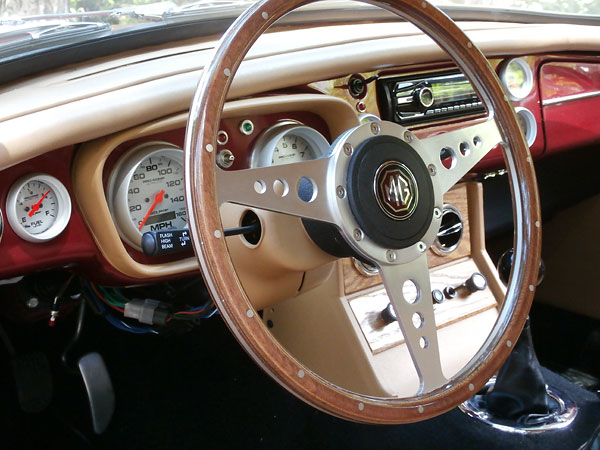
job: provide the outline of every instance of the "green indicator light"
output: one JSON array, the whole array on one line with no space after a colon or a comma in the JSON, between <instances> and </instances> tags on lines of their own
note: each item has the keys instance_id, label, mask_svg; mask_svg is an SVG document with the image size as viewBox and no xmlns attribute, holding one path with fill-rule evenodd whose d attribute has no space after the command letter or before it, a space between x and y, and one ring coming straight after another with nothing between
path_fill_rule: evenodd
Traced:
<instances>
[{"instance_id":1,"label":"green indicator light","mask_svg":"<svg viewBox=\"0 0 600 450\"><path fill-rule=\"evenodd\" d=\"M240 132L245 135L249 135L253 133L254 129L254 124L249 120L245 120L241 122L240 127Z\"/></svg>"}]
</instances>

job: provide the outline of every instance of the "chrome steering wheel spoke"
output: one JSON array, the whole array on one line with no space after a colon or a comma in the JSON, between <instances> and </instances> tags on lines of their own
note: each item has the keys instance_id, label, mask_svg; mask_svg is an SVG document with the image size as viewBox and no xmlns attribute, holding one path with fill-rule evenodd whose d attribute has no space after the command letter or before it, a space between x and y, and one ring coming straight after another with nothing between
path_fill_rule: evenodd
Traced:
<instances>
[{"instance_id":1,"label":"chrome steering wheel spoke","mask_svg":"<svg viewBox=\"0 0 600 450\"><path fill-rule=\"evenodd\" d=\"M388 296L393 307L407 346L420 381L420 387L417 394L427 393L446 384L447 380L442 372L436 324L431 293L431 285L426 253L409 263L393 265L380 264L379 268Z\"/></svg>"},{"instance_id":2,"label":"chrome steering wheel spoke","mask_svg":"<svg viewBox=\"0 0 600 450\"><path fill-rule=\"evenodd\" d=\"M445 193L472 169L481 159L502 142L501 134L495 119L489 118L484 122L480 123L423 139L419 142L426 148L426 153L438 156L433 164L435 175L431 178L439 188L441 194ZM434 170L430 167L430 173ZM441 158L445 159L443 164Z\"/></svg>"},{"instance_id":3,"label":"chrome steering wheel spoke","mask_svg":"<svg viewBox=\"0 0 600 450\"><path fill-rule=\"evenodd\" d=\"M331 205L334 200L327 186L328 173L332 162L331 156L313 160L283 165L228 171L217 168L217 195L220 205L227 202L331 223L335 223Z\"/></svg>"}]
</instances>

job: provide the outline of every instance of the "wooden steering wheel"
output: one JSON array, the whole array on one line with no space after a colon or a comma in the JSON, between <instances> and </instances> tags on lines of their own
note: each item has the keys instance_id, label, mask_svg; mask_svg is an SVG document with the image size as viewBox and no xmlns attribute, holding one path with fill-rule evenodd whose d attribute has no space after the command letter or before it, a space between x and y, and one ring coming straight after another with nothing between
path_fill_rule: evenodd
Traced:
<instances>
[{"instance_id":1,"label":"wooden steering wheel","mask_svg":"<svg viewBox=\"0 0 600 450\"><path fill-rule=\"evenodd\" d=\"M500 367L519 336L534 296L541 246L541 218L533 162L510 103L488 61L456 24L430 3L422 0L367 1L394 13L416 25L448 53L471 82L490 113L487 121L421 140L396 123L384 122L360 125L340 135L326 157L301 163L233 171L220 170L215 163L216 138L226 96L237 69L250 47L268 27L285 14L312 1L302 0L264 0L252 6L235 21L220 41L212 61L204 70L190 110L185 149L186 199L192 240L208 289L226 324L250 356L273 378L302 400L328 413L354 421L372 423L403 423L423 420L450 410L474 394ZM348 391L306 368L283 348L267 329L249 301L237 277L224 238L219 206L229 202L335 224L352 249L378 267L420 380L420 391L412 398L381 398ZM434 241L440 224L443 195L499 143L504 143L503 150L511 185L515 230L515 252L513 272L497 320L487 340L471 361L451 379L445 379L441 367L426 252ZM440 150L448 146L457 148L461 143L471 151L457 154L450 170L439 161ZM402 286L409 279L417 286L418 300L410 304L403 296ZM311 184L309 196L297 194L301 178ZM271 188L277 179L288 187L285 196ZM413 326L412 315L420 315L420 328Z\"/></svg>"}]
</instances>

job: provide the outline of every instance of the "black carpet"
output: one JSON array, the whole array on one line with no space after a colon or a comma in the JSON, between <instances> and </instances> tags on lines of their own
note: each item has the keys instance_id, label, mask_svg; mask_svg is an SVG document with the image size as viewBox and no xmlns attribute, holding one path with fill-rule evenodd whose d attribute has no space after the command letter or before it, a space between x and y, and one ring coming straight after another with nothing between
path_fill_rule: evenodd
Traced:
<instances>
[{"instance_id":1,"label":"black carpet","mask_svg":"<svg viewBox=\"0 0 600 450\"><path fill-rule=\"evenodd\" d=\"M114 329L99 319L88 316L82 344L78 348L79 352L96 350L102 353L111 372L117 398L117 408L112 422L105 434L96 437L92 432L82 384L78 376L66 375L57 359L62 338L48 335L36 343L51 354L55 373L54 400L50 408L42 414L27 414L19 412L7 360L3 357L1 374L3 419L1 425L3 449L53 448L68 449L273 449L506 449L577 449L588 439L600 421L600 401L596 395L577 387L551 372L545 371L548 383L568 392L581 408L575 424L570 430L529 436L501 433L468 417L457 410L421 423L399 426L374 426L355 424L319 412L299 401L261 372L235 342L218 316L210 319L192 332L181 336L160 337L130 335ZM67 322L59 332L67 336L73 324Z\"/></svg>"}]
</instances>

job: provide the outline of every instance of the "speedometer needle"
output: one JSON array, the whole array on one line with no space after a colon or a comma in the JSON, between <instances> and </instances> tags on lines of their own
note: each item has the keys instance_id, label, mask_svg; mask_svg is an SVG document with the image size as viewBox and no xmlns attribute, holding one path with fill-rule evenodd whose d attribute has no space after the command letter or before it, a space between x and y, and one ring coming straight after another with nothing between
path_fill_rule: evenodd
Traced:
<instances>
[{"instance_id":1,"label":"speedometer needle","mask_svg":"<svg viewBox=\"0 0 600 450\"><path fill-rule=\"evenodd\" d=\"M163 201L165 192L166 191L162 190L154 196L156 197L155 198L153 203L150 207L150 208L146 214L139 227L140 232L142 228L150 215L156 207L159 204Z\"/></svg>"},{"instance_id":2,"label":"speedometer needle","mask_svg":"<svg viewBox=\"0 0 600 450\"><path fill-rule=\"evenodd\" d=\"M34 213L38 211L42 202L51 191L49 190L48 190L37 203L33 205L30 212L28 213L29 217L32 217Z\"/></svg>"}]
</instances>

